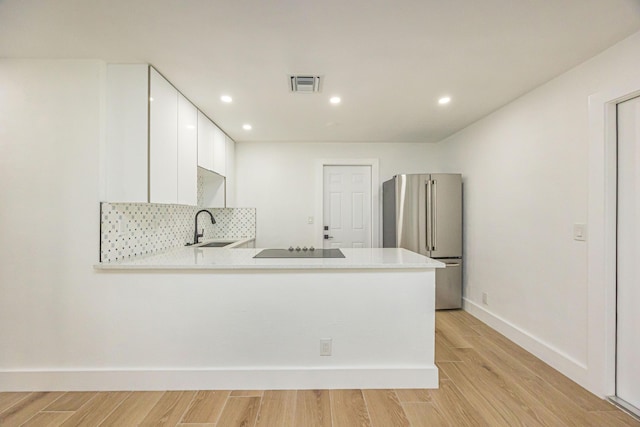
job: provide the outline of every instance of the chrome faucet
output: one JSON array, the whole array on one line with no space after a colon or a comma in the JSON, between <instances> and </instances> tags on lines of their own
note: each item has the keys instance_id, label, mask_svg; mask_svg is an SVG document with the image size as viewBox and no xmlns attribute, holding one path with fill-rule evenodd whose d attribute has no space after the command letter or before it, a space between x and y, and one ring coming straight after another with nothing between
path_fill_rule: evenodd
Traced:
<instances>
[{"instance_id":1,"label":"chrome faucet","mask_svg":"<svg viewBox=\"0 0 640 427\"><path fill-rule=\"evenodd\" d=\"M206 212L211 218L211 220L212 224L216 224L216 221L214 217L211 212L205 209L201 209L203 210L198 211L195 216L195 224L194 241L194 245L199 243L199 238L204 236L204 229L203 227L202 233L198 233L198 215L203 212Z\"/></svg>"}]
</instances>

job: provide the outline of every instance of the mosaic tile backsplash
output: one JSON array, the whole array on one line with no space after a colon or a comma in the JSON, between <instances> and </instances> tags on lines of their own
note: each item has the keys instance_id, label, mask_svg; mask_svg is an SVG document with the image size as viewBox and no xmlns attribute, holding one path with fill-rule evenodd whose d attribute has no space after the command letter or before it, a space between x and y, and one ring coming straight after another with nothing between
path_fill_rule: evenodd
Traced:
<instances>
[{"instance_id":1,"label":"mosaic tile backsplash","mask_svg":"<svg viewBox=\"0 0 640 427\"><path fill-rule=\"evenodd\" d=\"M193 241L194 225L194 215L202 208L193 206L135 203L105 203L101 203L101 239L100 262L116 261L183 245ZM200 240L217 239L234 239L255 237L256 223L256 208L209 208L217 223L211 224L209 216L203 213L199 217L198 224L201 231L204 227L204 237Z\"/></svg>"}]
</instances>

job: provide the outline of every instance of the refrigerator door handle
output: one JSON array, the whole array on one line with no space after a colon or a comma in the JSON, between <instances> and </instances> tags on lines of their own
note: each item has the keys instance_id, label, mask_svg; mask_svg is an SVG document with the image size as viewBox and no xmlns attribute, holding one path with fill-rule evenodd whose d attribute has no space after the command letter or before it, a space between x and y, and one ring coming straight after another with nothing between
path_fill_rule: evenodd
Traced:
<instances>
[{"instance_id":1,"label":"refrigerator door handle","mask_svg":"<svg viewBox=\"0 0 640 427\"><path fill-rule=\"evenodd\" d=\"M432 199L431 192L431 181L432 180L428 179L425 184L426 188L425 208L426 216L426 242L425 246L427 251L430 252L432 248L431 233L432 232L431 227L432 223L431 200Z\"/></svg>"},{"instance_id":2,"label":"refrigerator door handle","mask_svg":"<svg viewBox=\"0 0 640 427\"><path fill-rule=\"evenodd\" d=\"M432 210L431 215L432 221L431 226L432 246L431 250L436 252L437 248L437 233L436 235L437 223L437 181L432 179L432 188L433 186L431 204Z\"/></svg>"}]
</instances>

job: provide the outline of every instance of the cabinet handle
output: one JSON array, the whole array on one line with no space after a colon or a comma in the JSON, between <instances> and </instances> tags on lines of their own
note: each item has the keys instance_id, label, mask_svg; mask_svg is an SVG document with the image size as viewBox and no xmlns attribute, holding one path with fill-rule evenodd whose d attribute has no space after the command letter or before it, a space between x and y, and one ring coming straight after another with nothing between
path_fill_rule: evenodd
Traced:
<instances>
[{"instance_id":1,"label":"cabinet handle","mask_svg":"<svg viewBox=\"0 0 640 427\"><path fill-rule=\"evenodd\" d=\"M432 179L432 184L433 188L432 193L432 228L431 232L432 236L432 251L437 251L437 234L436 230L437 226L437 181Z\"/></svg>"}]
</instances>

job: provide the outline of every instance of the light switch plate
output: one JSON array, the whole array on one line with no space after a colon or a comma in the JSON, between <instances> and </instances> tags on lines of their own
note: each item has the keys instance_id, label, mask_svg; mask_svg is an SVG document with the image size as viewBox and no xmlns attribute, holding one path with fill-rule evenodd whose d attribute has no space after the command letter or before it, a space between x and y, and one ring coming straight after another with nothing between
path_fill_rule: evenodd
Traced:
<instances>
[{"instance_id":1,"label":"light switch plate","mask_svg":"<svg viewBox=\"0 0 640 427\"><path fill-rule=\"evenodd\" d=\"M573 236L574 240L579 241L586 241L587 233L587 231L586 224L580 223L575 223L573 227Z\"/></svg>"}]
</instances>

